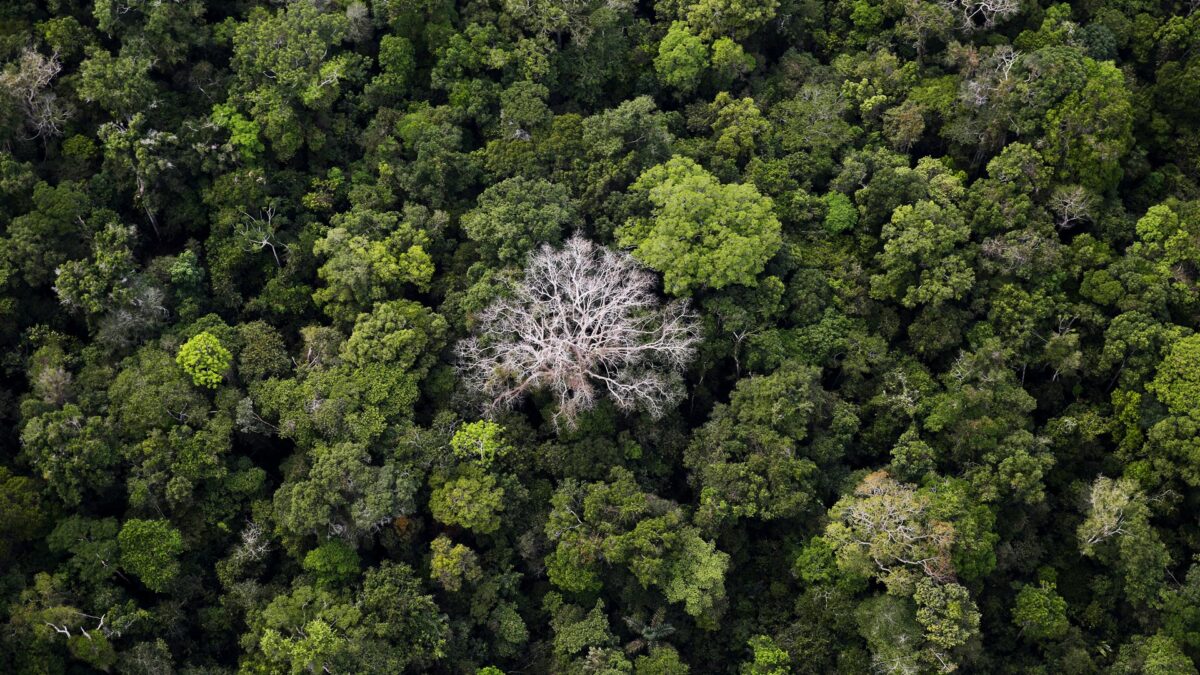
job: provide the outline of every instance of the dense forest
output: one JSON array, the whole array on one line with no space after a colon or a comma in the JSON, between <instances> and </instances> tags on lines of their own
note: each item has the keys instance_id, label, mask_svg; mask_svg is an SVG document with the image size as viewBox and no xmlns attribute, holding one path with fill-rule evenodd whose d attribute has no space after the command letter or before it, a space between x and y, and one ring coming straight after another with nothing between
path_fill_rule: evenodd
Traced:
<instances>
[{"instance_id":1,"label":"dense forest","mask_svg":"<svg viewBox=\"0 0 1200 675\"><path fill-rule=\"evenodd\" d=\"M1195 673L1200 654L1200 26L1197 0L462 0L6 0L0 4L0 672L165 674L682 673Z\"/></svg>"}]
</instances>

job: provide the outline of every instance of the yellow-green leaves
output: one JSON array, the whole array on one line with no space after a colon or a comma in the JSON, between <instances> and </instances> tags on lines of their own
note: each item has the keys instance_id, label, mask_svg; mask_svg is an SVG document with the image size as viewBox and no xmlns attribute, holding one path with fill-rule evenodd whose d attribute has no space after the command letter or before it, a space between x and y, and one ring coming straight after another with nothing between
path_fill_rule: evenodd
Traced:
<instances>
[{"instance_id":1,"label":"yellow-green leaves","mask_svg":"<svg viewBox=\"0 0 1200 675\"><path fill-rule=\"evenodd\" d=\"M202 332L192 338L181 347L176 359L177 364L189 375L197 386L215 389L222 381L224 372L229 368L232 358L230 352L224 348L216 337L207 332Z\"/></svg>"},{"instance_id":2,"label":"yellow-green leaves","mask_svg":"<svg viewBox=\"0 0 1200 675\"><path fill-rule=\"evenodd\" d=\"M498 457L504 457L511 449L503 438L503 427L493 422L482 420L466 424L459 428L451 440L451 447L455 456L460 459L476 462L486 468Z\"/></svg>"},{"instance_id":3,"label":"yellow-green leaves","mask_svg":"<svg viewBox=\"0 0 1200 675\"><path fill-rule=\"evenodd\" d=\"M700 287L719 289L731 284L753 285L757 276L781 245L781 225L773 211L773 201L748 184L724 184L691 159L677 156L644 172L633 186L633 191L644 196L652 205L651 217L630 219L617 233L620 244L634 248L634 256L649 266L663 273L665 290L672 295L685 295Z\"/></svg>"},{"instance_id":4,"label":"yellow-green leaves","mask_svg":"<svg viewBox=\"0 0 1200 675\"><path fill-rule=\"evenodd\" d=\"M666 84L683 92L692 91L699 83L701 76L709 64L709 47L700 37L691 32L685 22L674 22L660 43L658 53L653 64L660 79Z\"/></svg>"}]
</instances>

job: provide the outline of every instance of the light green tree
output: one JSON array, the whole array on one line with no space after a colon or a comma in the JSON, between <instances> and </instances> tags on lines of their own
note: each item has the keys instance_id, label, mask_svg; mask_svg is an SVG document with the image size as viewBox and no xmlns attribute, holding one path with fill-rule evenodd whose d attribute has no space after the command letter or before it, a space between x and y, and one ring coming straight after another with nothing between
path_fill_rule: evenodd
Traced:
<instances>
[{"instance_id":1,"label":"light green tree","mask_svg":"<svg viewBox=\"0 0 1200 675\"><path fill-rule=\"evenodd\" d=\"M462 544L455 544L445 535L439 535L431 544L430 577L449 592L460 591L464 582L476 582L484 576L478 560L478 555L470 548Z\"/></svg>"},{"instance_id":2,"label":"light green tree","mask_svg":"<svg viewBox=\"0 0 1200 675\"><path fill-rule=\"evenodd\" d=\"M693 33L684 22L677 21L672 24L660 43L654 65L660 80L669 86L685 93L697 88L703 74L709 66L709 48L703 39Z\"/></svg>"},{"instance_id":3,"label":"light green tree","mask_svg":"<svg viewBox=\"0 0 1200 675\"><path fill-rule=\"evenodd\" d=\"M484 420L463 424L455 433L450 442L451 448L455 456L461 460L475 462L487 469L496 459L505 457L512 449L503 437L504 428L495 422Z\"/></svg>"},{"instance_id":4,"label":"light green tree","mask_svg":"<svg viewBox=\"0 0 1200 675\"><path fill-rule=\"evenodd\" d=\"M652 268L663 273L666 292L676 295L687 294L699 288L719 289L732 284L753 285L756 277L782 244L781 225L774 213L772 200L760 194L752 184L723 184L691 159L677 156L644 172L631 189L652 204L650 217L630 219L617 233L619 243L634 249L634 256Z\"/></svg>"},{"instance_id":5,"label":"light green tree","mask_svg":"<svg viewBox=\"0 0 1200 675\"><path fill-rule=\"evenodd\" d=\"M206 331L198 334L187 341L180 349L175 361L192 379L197 386L215 389L221 382L232 361L232 356L228 350L223 347L217 337Z\"/></svg>"}]
</instances>

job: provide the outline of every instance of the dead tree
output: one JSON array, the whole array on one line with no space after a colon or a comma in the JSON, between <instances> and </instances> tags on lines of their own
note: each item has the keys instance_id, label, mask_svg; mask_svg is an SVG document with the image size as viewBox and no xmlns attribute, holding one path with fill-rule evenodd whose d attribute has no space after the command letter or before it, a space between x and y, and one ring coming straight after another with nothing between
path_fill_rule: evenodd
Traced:
<instances>
[{"instance_id":1,"label":"dead tree","mask_svg":"<svg viewBox=\"0 0 1200 675\"><path fill-rule=\"evenodd\" d=\"M965 33L980 29L991 30L998 21L1004 20L1016 15L1020 9L1020 2L1016 0L942 0L943 5L952 11L957 11L960 17L960 27Z\"/></svg>"},{"instance_id":2,"label":"dead tree","mask_svg":"<svg viewBox=\"0 0 1200 675\"><path fill-rule=\"evenodd\" d=\"M653 291L654 277L627 253L608 250L576 235L559 250L546 246L531 255L525 274L508 295L499 299L476 317L476 335L460 343L457 349L462 375L469 387L485 396L488 413L512 407L531 391L549 391L557 400L554 423L574 427L580 413L593 407L603 392L623 411L643 410L655 417L661 416L683 396L679 373L692 358L700 335L684 300L663 306Z\"/></svg>"},{"instance_id":3,"label":"dead tree","mask_svg":"<svg viewBox=\"0 0 1200 675\"><path fill-rule=\"evenodd\" d=\"M8 92L18 104L25 117L26 125L31 133L30 139L45 138L61 135L63 126L69 115L69 110L57 97L50 84L62 67L56 52L48 57L31 48L26 48L22 53L19 60L0 73L0 89Z\"/></svg>"},{"instance_id":4,"label":"dead tree","mask_svg":"<svg viewBox=\"0 0 1200 675\"><path fill-rule=\"evenodd\" d=\"M1058 216L1057 227L1064 230L1069 229L1078 223L1091 220L1093 201L1092 196L1086 188L1078 185L1060 186L1053 191L1048 206Z\"/></svg>"}]
</instances>

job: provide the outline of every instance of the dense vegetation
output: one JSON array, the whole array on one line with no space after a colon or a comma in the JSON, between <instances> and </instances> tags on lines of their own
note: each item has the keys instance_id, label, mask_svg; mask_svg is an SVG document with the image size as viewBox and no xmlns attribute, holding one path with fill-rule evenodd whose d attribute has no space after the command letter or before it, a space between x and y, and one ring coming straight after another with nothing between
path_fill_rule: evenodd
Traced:
<instances>
[{"instance_id":1,"label":"dense vegetation","mask_svg":"<svg viewBox=\"0 0 1200 675\"><path fill-rule=\"evenodd\" d=\"M1200 71L1200 12L1194 0L657 0L8 0L0 5L0 665L2 673L694 673L1195 673L1200 653Z\"/></svg>"}]
</instances>

